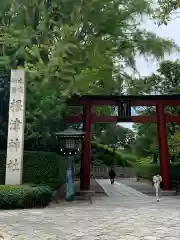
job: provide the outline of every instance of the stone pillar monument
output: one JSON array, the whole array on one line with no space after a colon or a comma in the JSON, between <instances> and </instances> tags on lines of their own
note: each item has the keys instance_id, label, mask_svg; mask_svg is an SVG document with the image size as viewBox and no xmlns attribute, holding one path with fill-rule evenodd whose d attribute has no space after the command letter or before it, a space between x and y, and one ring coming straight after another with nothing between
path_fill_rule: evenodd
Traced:
<instances>
[{"instance_id":1,"label":"stone pillar monument","mask_svg":"<svg viewBox=\"0 0 180 240\"><path fill-rule=\"evenodd\" d=\"M6 169L6 173L5 184L10 184L12 185L21 184L22 180L23 164L24 139L24 135L25 113L25 90L26 92L25 83L25 73L24 69L18 69L14 70L11 70L10 90L9 111L8 133L7 148Z\"/></svg>"}]
</instances>

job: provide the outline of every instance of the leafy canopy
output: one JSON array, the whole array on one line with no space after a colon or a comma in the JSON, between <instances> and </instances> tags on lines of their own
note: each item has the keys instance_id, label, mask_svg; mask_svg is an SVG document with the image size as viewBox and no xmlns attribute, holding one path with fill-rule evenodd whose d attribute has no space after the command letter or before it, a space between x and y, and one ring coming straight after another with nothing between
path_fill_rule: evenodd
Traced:
<instances>
[{"instance_id":1,"label":"leafy canopy","mask_svg":"<svg viewBox=\"0 0 180 240\"><path fill-rule=\"evenodd\" d=\"M149 76L141 79L137 79L133 82L132 80L130 86L130 92L138 95L145 94L161 94L161 95L165 94L167 95L180 94L180 60L174 61L165 61L161 62L158 69L156 73ZM137 135L135 146L138 154L144 156L151 155L157 152L158 148L157 137L157 133L156 124L135 124L135 128ZM176 157L180 155L179 142L180 128L179 124L173 123L168 123L167 125L169 145L170 154L176 156ZM166 107L166 112L172 115L180 115L180 106L174 107ZM153 107L149 108L145 108L141 109L138 113L142 115L147 115L155 113L155 109Z\"/></svg>"},{"instance_id":2,"label":"leafy canopy","mask_svg":"<svg viewBox=\"0 0 180 240\"><path fill-rule=\"evenodd\" d=\"M123 89L123 84L127 76L125 65L135 69L135 57L137 53L149 57L162 58L164 54L178 48L173 42L163 39L144 29L140 26L144 16L150 15L152 11L151 1L143 0L111 0L91 0L87 1L81 0L28 0L20 1L7 0L1 2L0 13L0 69L5 69L8 71L17 66L17 60L24 61L24 65L27 73L27 89L26 138L42 137L46 139L51 135L53 131L59 130L63 116L68 113L64 103L67 98L74 94L121 94Z\"/></svg>"},{"instance_id":3,"label":"leafy canopy","mask_svg":"<svg viewBox=\"0 0 180 240\"><path fill-rule=\"evenodd\" d=\"M180 1L178 0L158 0L158 5L159 5L157 9L156 10L156 16L155 16L159 21L160 24L164 24L167 25L168 23L168 21L170 21L180 17L179 13L180 5Z\"/></svg>"}]
</instances>

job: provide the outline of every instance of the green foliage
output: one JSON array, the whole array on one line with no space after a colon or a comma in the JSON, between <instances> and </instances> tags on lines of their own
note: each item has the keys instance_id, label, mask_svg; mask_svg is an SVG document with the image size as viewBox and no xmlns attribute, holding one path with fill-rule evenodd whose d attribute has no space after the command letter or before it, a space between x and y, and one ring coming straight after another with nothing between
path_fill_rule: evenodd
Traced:
<instances>
[{"instance_id":1,"label":"green foliage","mask_svg":"<svg viewBox=\"0 0 180 240\"><path fill-rule=\"evenodd\" d=\"M148 157L144 157L139 159L138 162L138 164L150 164L154 161L153 160L149 155Z\"/></svg>"},{"instance_id":2,"label":"green foliage","mask_svg":"<svg viewBox=\"0 0 180 240\"><path fill-rule=\"evenodd\" d=\"M146 94L152 94L171 95L180 93L180 60L174 61L165 61L161 62L158 68L156 73L149 76L141 79L137 79L135 82L131 81L130 93L139 95ZM158 153L157 129L156 124L135 124L134 127L137 135L136 140L134 146L139 157L143 157L154 154ZM168 123L167 125L170 155L171 154L176 160L180 152L179 151L179 135L180 129L179 124L173 123ZM146 115L155 114L155 107L146 107L141 109L136 112L141 115ZM175 106L173 107L166 107L165 111L171 115L180 115L180 106Z\"/></svg>"},{"instance_id":3,"label":"green foliage","mask_svg":"<svg viewBox=\"0 0 180 240\"><path fill-rule=\"evenodd\" d=\"M113 149L112 149L107 146L93 142L92 145L92 164L95 165L97 164L95 163L100 163L109 166L116 164L114 163L117 162L117 164L123 165L125 164L121 158L122 157L115 152L113 152Z\"/></svg>"},{"instance_id":4,"label":"green foliage","mask_svg":"<svg viewBox=\"0 0 180 240\"><path fill-rule=\"evenodd\" d=\"M131 153L127 154L129 153L121 153L122 157L124 160L125 161L130 165L134 165L137 161L138 160L137 156Z\"/></svg>"},{"instance_id":5,"label":"green foliage","mask_svg":"<svg viewBox=\"0 0 180 240\"><path fill-rule=\"evenodd\" d=\"M152 178L155 174L159 173L160 175L160 166L156 164L150 164L144 163L142 164L137 164L136 167L136 172L137 178L141 178L149 180L152 180Z\"/></svg>"},{"instance_id":6,"label":"green foliage","mask_svg":"<svg viewBox=\"0 0 180 240\"><path fill-rule=\"evenodd\" d=\"M176 156L180 156L180 131L176 131L175 134L170 137L169 142L169 149L171 154Z\"/></svg>"},{"instance_id":7,"label":"green foliage","mask_svg":"<svg viewBox=\"0 0 180 240\"><path fill-rule=\"evenodd\" d=\"M7 209L28 208L44 206L47 206L50 202L52 199L52 191L50 187L48 186L38 186L18 185L12 185L14 186L8 185L0 185L0 209Z\"/></svg>"},{"instance_id":8,"label":"green foliage","mask_svg":"<svg viewBox=\"0 0 180 240\"><path fill-rule=\"evenodd\" d=\"M65 182L66 166L66 161L58 155L54 153L44 152L25 152L24 155L23 177L23 183L38 184L45 184L51 186L54 190L54 188L58 187ZM4 153L1 153L0 158L0 183L3 184L5 180L5 165L6 157Z\"/></svg>"},{"instance_id":9,"label":"green foliage","mask_svg":"<svg viewBox=\"0 0 180 240\"><path fill-rule=\"evenodd\" d=\"M92 142L92 164L94 165L98 165L103 164L109 166L116 164L120 166L131 166L135 160L136 159L135 157L130 155L131 154L122 154L121 152L117 151L115 151L111 148L105 145L96 143L97 142Z\"/></svg>"},{"instance_id":10,"label":"green foliage","mask_svg":"<svg viewBox=\"0 0 180 240\"><path fill-rule=\"evenodd\" d=\"M23 182L25 183L29 183L46 184L53 187L54 188L58 187L63 183L64 183L66 171L66 160L55 153L43 152L25 152L24 157L24 161Z\"/></svg>"},{"instance_id":11,"label":"green foliage","mask_svg":"<svg viewBox=\"0 0 180 240\"><path fill-rule=\"evenodd\" d=\"M25 141L33 140L35 146L37 140L44 150L53 145L53 133L64 128L63 117L72 111L66 108L65 101L74 94L82 95L85 94L120 94L124 93L123 87L125 82L133 78L126 73L126 65L136 71L135 59L137 54L147 57L159 59L172 50L179 50L175 43L166 39L163 39L142 28L142 21L144 16L149 16L153 11L151 4L148 0L140 0L136 1L132 0L125 1L119 0L93 0L83 1L47 0L18 1L9 0L1 2L0 15L0 72L7 70L8 75L11 68L16 68L18 64L18 60L23 60L26 72L27 88L27 101L25 135ZM6 136L7 132L8 91L6 85L0 91L2 99L7 100L2 104L5 111L1 113L1 125L3 134ZM103 113L112 114L112 111L108 108L104 108ZM6 76L4 82L8 84L9 76ZM95 131L97 142L99 136ZM76 108L75 113L79 112L79 108ZM119 134L119 138L125 135ZM130 135L124 139L132 137ZM100 125L105 129L104 125Z\"/></svg>"},{"instance_id":12,"label":"green foliage","mask_svg":"<svg viewBox=\"0 0 180 240\"><path fill-rule=\"evenodd\" d=\"M132 0L125 1L119 0L108 1L110 0L91 0L82 2L81 0L73 1L60 0L18 1L9 0L2 2L0 10L0 41L1 45L0 52L0 69L5 69L8 71L12 68L16 68L18 59L23 60L25 64L27 84L27 101L25 139L32 139L40 137L42 142L46 144L51 136L63 126L62 119L65 113L67 113L64 102L68 98L74 94L122 94L124 82L131 77L126 73L125 66L135 69L135 58L136 54L144 55L147 57L154 57L158 59L164 56L165 53L177 48L174 42L160 38L153 34L143 29L141 22L144 15L149 16L152 12L152 8L148 0L143 0L136 1Z\"/></svg>"},{"instance_id":13,"label":"green foliage","mask_svg":"<svg viewBox=\"0 0 180 240\"><path fill-rule=\"evenodd\" d=\"M163 24L167 25L169 20L170 21L173 20L179 17L179 13L178 10L180 7L180 1L178 0L158 0L158 4L159 4L158 8L156 10L155 18L158 19L159 23L159 24Z\"/></svg>"},{"instance_id":14,"label":"green foliage","mask_svg":"<svg viewBox=\"0 0 180 240\"><path fill-rule=\"evenodd\" d=\"M168 61L162 61L159 65L156 72L149 76L142 78L130 81L129 87L129 93L138 95L145 94L151 94L152 92L155 94L170 94L170 95L174 94L178 94L180 90L180 85L179 81L180 73L179 65L180 67L180 62L178 59L175 61L166 60Z\"/></svg>"},{"instance_id":15,"label":"green foliage","mask_svg":"<svg viewBox=\"0 0 180 240\"><path fill-rule=\"evenodd\" d=\"M149 180L152 180L152 178L154 175L158 173L161 174L160 166L156 164L150 164L144 163L142 164L137 164L136 167L136 172L137 178L141 178ZM180 181L180 177L179 173L180 169L180 164L176 163L172 163L170 167L171 181L172 182L176 180Z\"/></svg>"},{"instance_id":16,"label":"green foliage","mask_svg":"<svg viewBox=\"0 0 180 240\"><path fill-rule=\"evenodd\" d=\"M134 141L135 137L134 133L131 129L125 128L115 123L114 124L110 124L103 130L105 131L101 131L97 136L99 142L106 145L113 144L118 144L122 147L126 147L131 145Z\"/></svg>"},{"instance_id":17,"label":"green foliage","mask_svg":"<svg viewBox=\"0 0 180 240\"><path fill-rule=\"evenodd\" d=\"M134 141L134 145L135 153L139 158L149 156L151 156L158 151L158 146L157 129L156 124L134 124L134 128L137 134L136 140ZM146 111L144 111L140 113L143 115L146 115Z\"/></svg>"}]
</instances>

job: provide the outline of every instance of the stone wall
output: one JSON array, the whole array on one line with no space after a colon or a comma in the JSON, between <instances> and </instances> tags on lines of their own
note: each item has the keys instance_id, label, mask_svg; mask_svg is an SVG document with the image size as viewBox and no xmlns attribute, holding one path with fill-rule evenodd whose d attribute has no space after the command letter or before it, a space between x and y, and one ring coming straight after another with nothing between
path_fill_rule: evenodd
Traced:
<instances>
[{"instance_id":1,"label":"stone wall","mask_svg":"<svg viewBox=\"0 0 180 240\"><path fill-rule=\"evenodd\" d=\"M136 177L136 172L134 168L132 167L125 167L115 166L114 169L118 178L132 178ZM96 178L108 178L109 176L108 171L109 173L109 167L105 166L91 166L91 172L94 176ZM80 171L80 166L78 165L74 165L74 173L75 175L79 173Z\"/></svg>"}]
</instances>

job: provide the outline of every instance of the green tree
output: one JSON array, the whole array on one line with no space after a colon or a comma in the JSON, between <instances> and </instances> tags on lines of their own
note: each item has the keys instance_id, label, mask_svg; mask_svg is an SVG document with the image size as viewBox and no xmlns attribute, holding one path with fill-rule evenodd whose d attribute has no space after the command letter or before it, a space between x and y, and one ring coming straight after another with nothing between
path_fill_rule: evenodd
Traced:
<instances>
[{"instance_id":1,"label":"green tree","mask_svg":"<svg viewBox=\"0 0 180 240\"><path fill-rule=\"evenodd\" d=\"M71 0L45 0L19 1L8 0L1 3L0 14L0 66L8 71L13 67L16 67L19 60L24 61L28 81L27 90L26 138L41 137L44 143L51 136L53 131L59 130L63 116L68 113L65 107L65 100L75 94L108 94L115 93L117 89L119 94L122 89L122 85L125 80L127 75L124 69L126 65L135 69L135 55L138 53L147 57L154 57L158 59L164 56L164 54L178 48L173 42L156 36L156 35L141 28L142 16L151 14L152 10L151 6L148 1L144 0L135 1L131 0L126 1L118 0L109 1L93 0L85 1L79 0L75 1Z\"/></svg>"},{"instance_id":2,"label":"green tree","mask_svg":"<svg viewBox=\"0 0 180 240\"><path fill-rule=\"evenodd\" d=\"M151 156L151 157L158 152L158 148L157 133L157 129L155 124L135 124L134 128L137 135L136 140L135 138L134 146L133 146L138 157L142 157Z\"/></svg>"},{"instance_id":3,"label":"green tree","mask_svg":"<svg viewBox=\"0 0 180 240\"><path fill-rule=\"evenodd\" d=\"M152 75L139 80L137 79L133 84L132 80L130 90L131 93L144 94L159 94L163 95L164 94L168 95L179 94L180 92L180 81L179 83L180 75L180 60L173 61L165 61L161 62L159 68L157 69L157 73L153 74ZM156 124L134 124L137 132L137 136L136 143L138 147L138 150L143 149L140 153L145 154L144 149L148 149L152 153L157 151L158 147L157 143L157 139ZM178 146L178 138L180 130L179 124L173 123L168 123L167 125L169 144L169 148L171 155L175 155L179 154L177 150L178 149L177 144ZM166 112L173 115L180 115L180 107L175 107L166 107ZM145 108L137 113L146 115L155 113L155 109L153 108Z\"/></svg>"},{"instance_id":4,"label":"green tree","mask_svg":"<svg viewBox=\"0 0 180 240\"><path fill-rule=\"evenodd\" d=\"M178 59L175 61L163 61L160 63L158 68L156 72L149 76L145 77L141 79L134 79L130 81L130 85L129 92L133 94L138 94L140 95L144 93L149 94L153 94L151 93L158 94L162 94L160 95L166 94L170 95L174 94L178 94L180 91L180 84L179 80L180 76L180 68L179 70L180 64L180 60Z\"/></svg>"},{"instance_id":5,"label":"green tree","mask_svg":"<svg viewBox=\"0 0 180 240\"><path fill-rule=\"evenodd\" d=\"M180 154L180 131L176 131L175 134L170 136L169 143L169 148L172 155L175 156L175 160L179 160Z\"/></svg>"},{"instance_id":6,"label":"green tree","mask_svg":"<svg viewBox=\"0 0 180 240\"><path fill-rule=\"evenodd\" d=\"M168 21L170 21L174 19L179 17L180 0L158 0L158 8L156 10L156 16L155 14L156 19L158 19L160 24L164 24L167 25L168 23Z\"/></svg>"},{"instance_id":7,"label":"green tree","mask_svg":"<svg viewBox=\"0 0 180 240\"><path fill-rule=\"evenodd\" d=\"M116 125L115 123L113 124L109 124L109 126L103 131L101 131L101 132L98 139L99 139L99 142L106 145L111 145L116 144L122 147L127 147L127 146L132 144L135 138L134 133L133 131L127 128L125 128L119 125Z\"/></svg>"}]
</instances>

